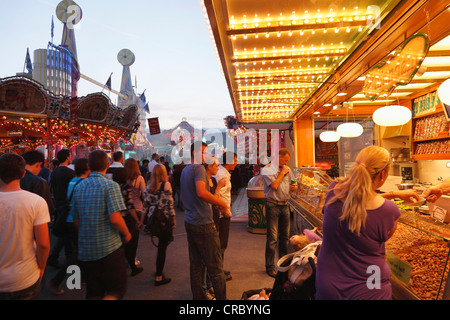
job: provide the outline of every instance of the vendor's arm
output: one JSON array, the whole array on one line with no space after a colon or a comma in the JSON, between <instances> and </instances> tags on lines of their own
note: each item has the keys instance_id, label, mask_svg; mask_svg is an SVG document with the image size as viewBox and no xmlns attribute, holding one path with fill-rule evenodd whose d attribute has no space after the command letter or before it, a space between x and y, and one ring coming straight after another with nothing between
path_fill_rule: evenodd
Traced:
<instances>
[{"instance_id":1,"label":"vendor's arm","mask_svg":"<svg viewBox=\"0 0 450 320\"><path fill-rule=\"evenodd\" d=\"M446 180L439 184L435 186L431 187L427 189L422 193L422 197L427 198L427 200L431 202L435 202L444 194L450 193L450 178L447 178Z\"/></svg>"}]
</instances>

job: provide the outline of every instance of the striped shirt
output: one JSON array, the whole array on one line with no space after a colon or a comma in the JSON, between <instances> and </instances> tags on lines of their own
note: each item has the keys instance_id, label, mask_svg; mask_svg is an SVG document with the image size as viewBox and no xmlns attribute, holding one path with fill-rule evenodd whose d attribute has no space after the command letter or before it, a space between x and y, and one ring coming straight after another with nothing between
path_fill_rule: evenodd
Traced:
<instances>
[{"instance_id":1,"label":"striped shirt","mask_svg":"<svg viewBox=\"0 0 450 320\"><path fill-rule=\"evenodd\" d=\"M73 218L79 220L78 256L79 261L96 261L108 255L121 247L122 243L119 232L112 226L108 217L114 213L126 210L120 187L117 183L110 180L104 175L94 171L88 178L83 181L75 188L72 203L72 212Z\"/></svg>"}]
</instances>

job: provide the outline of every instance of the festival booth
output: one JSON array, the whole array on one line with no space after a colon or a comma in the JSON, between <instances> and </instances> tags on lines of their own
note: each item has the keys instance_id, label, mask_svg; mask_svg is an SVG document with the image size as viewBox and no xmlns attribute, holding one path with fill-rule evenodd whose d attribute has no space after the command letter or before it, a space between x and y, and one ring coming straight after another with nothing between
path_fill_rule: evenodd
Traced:
<instances>
[{"instance_id":1,"label":"festival booth","mask_svg":"<svg viewBox=\"0 0 450 320\"><path fill-rule=\"evenodd\" d=\"M304 229L322 228L324 200L332 177L343 176L352 168L359 151L371 144L386 148L391 153L393 161L391 176L380 191L385 192L402 188L415 188L419 192L449 176L450 160L450 109L445 106L450 104L450 51L449 2L444 0L428 1L370 0L338 2L329 0L311 2L281 0L276 2L264 0L242 2L238 0L202 0L203 10L236 113L237 120L246 128L273 128L283 124L289 127L290 149L295 159L292 167L297 175L298 190L291 194L290 205L293 213L294 229L299 235ZM391 269L394 299L450 300L449 262L450 214L450 197L442 196L442 203L424 208L396 201L402 214L394 237L386 245L386 258Z\"/></svg>"}]
</instances>

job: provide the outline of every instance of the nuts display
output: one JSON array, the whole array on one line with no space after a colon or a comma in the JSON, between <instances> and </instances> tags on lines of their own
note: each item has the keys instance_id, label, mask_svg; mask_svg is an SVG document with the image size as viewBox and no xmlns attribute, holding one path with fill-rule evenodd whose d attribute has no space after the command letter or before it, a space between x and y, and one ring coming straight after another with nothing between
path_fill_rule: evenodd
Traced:
<instances>
[{"instance_id":1,"label":"nuts display","mask_svg":"<svg viewBox=\"0 0 450 320\"><path fill-rule=\"evenodd\" d=\"M409 285L409 289L421 299L426 300L442 299L441 298L447 277L449 266L445 266L446 261L449 250L445 241L441 239L428 234L422 231L398 222L398 227L392 238L386 242L386 252L390 252L406 263L410 265L412 270ZM438 292L442 279L442 285L438 296Z\"/></svg>"}]
</instances>

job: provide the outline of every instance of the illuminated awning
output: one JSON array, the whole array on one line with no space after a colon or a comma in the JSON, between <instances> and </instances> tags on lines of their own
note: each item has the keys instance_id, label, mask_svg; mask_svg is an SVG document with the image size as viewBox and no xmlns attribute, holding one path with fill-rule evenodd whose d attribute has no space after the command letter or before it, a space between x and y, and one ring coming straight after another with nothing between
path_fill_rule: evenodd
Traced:
<instances>
[{"instance_id":1,"label":"illuminated awning","mask_svg":"<svg viewBox=\"0 0 450 320\"><path fill-rule=\"evenodd\" d=\"M334 0L309 1L267 0L204 0L203 4L207 20L210 24L221 63L224 70L238 119L243 122L268 121L283 121L291 119L301 108L307 108L306 101L311 98L318 88L327 83L329 78L365 39L372 30L378 27L378 23L398 4L400 0L366 0L358 1L358 6L354 6L355 1L343 1L338 6Z\"/></svg>"},{"instance_id":2,"label":"illuminated awning","mask_svg":"<svg viewBox=\"0 0 450 320\"><path fill-rule=\"evenodd\" d=\"M242 123L285 122L306 117L317 117L334 113L333 109L348 101L355 107L353 113L371 114L375 109L391 100L410 99L419 94L424 94L433 85L437 85L449 76L447 41L443 41L438 47L432 47L423 64L427 68L425 75L415 77L408 86L398 87L389 98L381 97L375 101L370 101L361 95L364 83L364 77L370 68L416 32L428 33L431 45L435 45L450 33L448 21L450 17L449 3L444 1L419 2L392 0L344 0L340 1L328 0L295 1L291 0L200 0L221 67L225 76L237 118Z\"/></svg>"}]
</instances>

